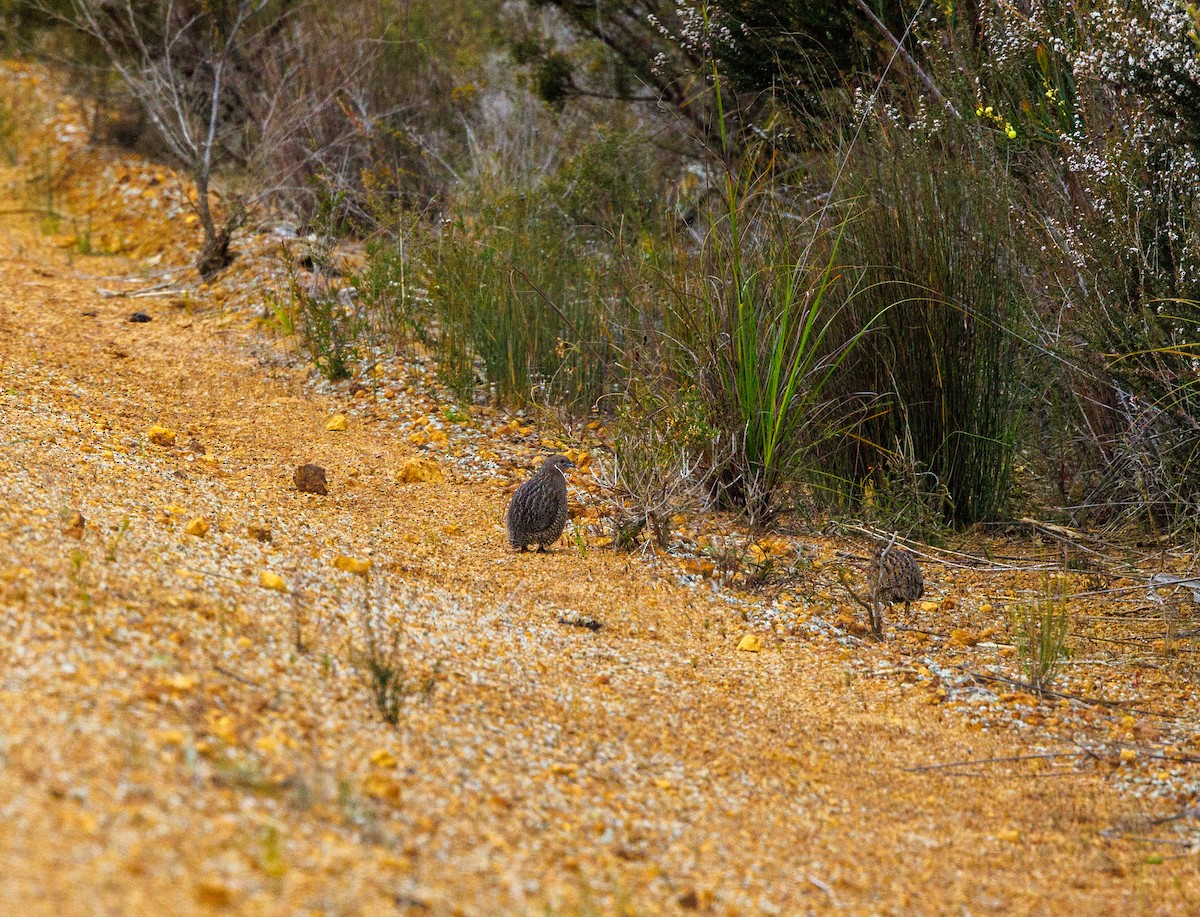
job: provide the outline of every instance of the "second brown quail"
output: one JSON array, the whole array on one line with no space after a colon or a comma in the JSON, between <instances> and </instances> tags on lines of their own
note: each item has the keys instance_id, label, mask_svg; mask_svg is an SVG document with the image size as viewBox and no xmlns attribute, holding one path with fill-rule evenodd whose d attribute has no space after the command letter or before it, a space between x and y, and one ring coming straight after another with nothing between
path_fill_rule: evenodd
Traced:
<instances>
[{"instance_id":1,"label":"second brown quail","mask_svg":"<svg viewBox=\"0 0 1200 917\"><path fill-rule=\"evenodd\" d=\"M542 552L562 535L568 516L568 508L565 469L574 467L574 463L564 455L550 455L536 473L515 492L509 505L506 518L507 537L512 548L521 552L533 544Z\"/></svg>"},{"instance_id":2,"label":"second brown quail","mask_svg":"<svg viewBox=\"0 0 1200 917\"><path fill-rule=\"evenodd\" d=\"M902 601L907 612L911 602L918 600L924 595L923 576L913 553L892 542L878 545L872 553L870 575L873 591L873 608L878 609L881 604L889 606ZM878 637L883 635L883 613L879 609L876 620L871 621L873 631Z\"/></svg>"}]
</instances>

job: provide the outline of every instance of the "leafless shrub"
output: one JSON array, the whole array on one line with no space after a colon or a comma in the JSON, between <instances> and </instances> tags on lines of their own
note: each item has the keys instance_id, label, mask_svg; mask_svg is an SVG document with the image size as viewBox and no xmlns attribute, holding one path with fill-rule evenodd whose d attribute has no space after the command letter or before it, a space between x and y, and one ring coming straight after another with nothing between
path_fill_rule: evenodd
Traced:
<instances>
[{"instance_id":1,"label":"leafless shrub","mask_svg":"<svg viewBox=\"0 0 1200 917\"><path fill-rule=\"evenodd\" d=\"M626 393L624 402L618 410L614 426L612 465L599 475L612 496L612 514L616 547L627 551L637 545L642 532L648 525L655 542L662 548L668 548L673 516L704 510L708 505L705 452L715 437L704 420L702 407L691 392L669 392L639 382Z\"/></svg>"},{"instance_id":2,"label":"leafless shrub","mask_svg":"<svg viewBox=\"0 0 1200 917\"><path fill-rule=\"evenodd\" d=\"M195 264L202 275L214 274L230 262L230 239L254 204L265 199L288 200L315 174L346 172L363 164L351 151L370 148L369 137L379 121L362 94L380 83L365 77L377 56L363 51L380 27L377 16L355 17L345 8L312 3L280 5L261 0L209 4L194 0L72 0L70 21L100 45L116 73L140 104L172 158L185 170L195 187L194 208L204 233L204 244ZM223 168L237 169L221 213L215 212L213 182ZM361 14L370 4L356 4L353 8Z\"/></svg>"},{"instance_id":3,"label":"leafless shrub","mask_svg":"<svg viewBox=\"0 0 1200 917\"><path fill-rule=\"evenodd\" d=\"M218 227L210 201L210 186L216 169L225 161L245 155L249 142L228 110L236 98L239 73L254 38L263 34L266 21L281 16L264 0L243 0L218 7L170 0L146 3L75 0L72 7L74 24L99 42L117 73L142 105L173 157L180 163L196 186L195 210L204 232L205 242L196 264L203 276L217 272L228 263L230 238L245 214L242 204L235 200Z\"/></svg>"}]
</instances>

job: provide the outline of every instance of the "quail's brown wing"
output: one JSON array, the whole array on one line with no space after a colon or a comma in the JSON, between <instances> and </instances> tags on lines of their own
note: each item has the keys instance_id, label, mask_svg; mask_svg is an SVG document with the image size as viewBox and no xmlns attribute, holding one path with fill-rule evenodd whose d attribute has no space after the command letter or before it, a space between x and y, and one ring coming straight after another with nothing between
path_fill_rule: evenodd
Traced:
<instances>
[{"instance_id":1,"label":"quail's brown wing","mask_svg":"<svg viewBox=\"0 0 1200 917\"><path fill-rule=\"evenodd\" d=\"M555 524L558 512L558 496L553 489L537 477L523 484L514 496L513 503L513 519L521 533L530 536L544 532Z\"/></svg>"}]
</instances>

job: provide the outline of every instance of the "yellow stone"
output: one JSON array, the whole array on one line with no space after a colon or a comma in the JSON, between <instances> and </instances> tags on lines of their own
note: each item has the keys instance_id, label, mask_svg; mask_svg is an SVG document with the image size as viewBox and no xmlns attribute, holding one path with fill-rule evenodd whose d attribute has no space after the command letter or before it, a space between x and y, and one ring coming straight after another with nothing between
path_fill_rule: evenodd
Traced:
<instances>
[{"instance_id":1,"label":"yellow stone","mask_svg":"<svg viewBox=\"0 0 1200 917\"><path fill-rule=\"evenodd\" d=\"M203 536L209 531L210 525L208 521L201 517L195 517L188 522L185 528L185 532L190 535L197 536Z\"/></svg>"},{"instance_id":2,"label":"yellow stone","mask_svg":"<svg viewBox=\"0 0 1200 917\"><path fill-rule=\"evenodd\" d=\"M1129 748L1123 748L1120 753L1120 760L1123 762L1129 762L1135 760L1137 757L1137 750Z\"/></svg>"},{"instance_id":3,"label":"yellow stone","mask_svg":"<svg viewBox=\"0 0 1200 917\"><path fill-rule=\"evenodd\" d=\"M393 778L382 773L375 772L369 775L363 783L363 792L368 796L386 802L397 804L401 801L402 788L398 781Z\"/></svg>"},{"instance_id":4,"label":"yellow stone","mask_svg":"<svg viewBox=\"0 0 1200 917\"><path fill-rule=\"evenodd\" d=\"M162 679L162 684L170 689L178 691L188 691L195 687L198 683L198 679L194 676L180 674L178 675L167 676Z\"/></svg>"},{"instance_id":5,"label":"yellow stone","mask_svg":"<svg viewBox=\"0 0 1200 917\"><path fill-rule=\"evenodd\" d=\"M333 564L337 569L347 572L362 576L366 574L370 568L371 564L370 560L359 559L344 555L334 558Z\"/></svg>"},{"instance_id":6,"label":"yellow stone","mask_svg":"<svg viewBox=\"0 0 1200 917\"><path fill-rule=\"evenodd\" d=\"M961 647L968 647L975 646L979 641L979 637L970 631L961 628L957 628L951 631L951 645Z\"/></svg>"},{"instance_id":7,"label":"yellow stone","mask_svg":"<svg viewBox=\"0 0 1200 917\"><path fill-rule=\"evenodd\" d=\"M391 753L384 749L379 749L370 754L370 760L373 765L380 768L396 768L398 761Z\"/></svg>"},{"instance_id":8,"label":"yellow stone","mask_svg":"<svg viewBox=\"0 0 1200 917\"><path fill-rule=\"evenodd\" d=\"M260 575L260 585L265 588L281 592L286 592L287 588L284 580L280 575L267 571L262 571Z\"/></svg>"},{"instance_id":9,"label":"yellow stone","mask_svg":"<svg viewBox=\"0 0 1200 917\"><path fill-rule=\"evenodd\" d=\"M398 470L397 478L400 483L445 483L444 473L434 461L418 458L409 458L403 462Z\"/></svg>"},{"instance_id":10,"label":"yellow stone","mask_svg":"<svg viewBox=\"0 0 1200 917\"><path fill-rule=\"evenodd\" d=\"M334 414L326 423L324 428L328 431L334 432L345 431L347 428L347 419L344 414Z\"/></svg>"},{"instance_id":11,"label":"yellow stone","mask_svg":"<svg viewBox=\"0 0 1200 917\"><path fill-rule=\"evenodd\" d=\"M195 890L196 898L201 904L214 908L228 908L233 902L233 891L219 879L214 877L206 877L198 883Z\"/></svg>"},{"instance_id":12,"label":"yellow stone","mask_svg":"<svg viewBox=\"0 0 1200 917\"><path fill-rule=\"evenodd\" d=\"M157 425L149 427L148 436L151 443L162 446L170 446L175 443L176 435L173 430Z\"/></svg>"},{"instance_id":13,"label":"yellow stone","mask_svg":"<svg viewBox=\"0 0 1200 917\"><path fill-rule=\"evenodd\" d=\"M743 636L738 645L736 650L756 653L761 651L762 647L762 643L761 638L756 635L750 634Z\"/></svg>"}]
</instances>

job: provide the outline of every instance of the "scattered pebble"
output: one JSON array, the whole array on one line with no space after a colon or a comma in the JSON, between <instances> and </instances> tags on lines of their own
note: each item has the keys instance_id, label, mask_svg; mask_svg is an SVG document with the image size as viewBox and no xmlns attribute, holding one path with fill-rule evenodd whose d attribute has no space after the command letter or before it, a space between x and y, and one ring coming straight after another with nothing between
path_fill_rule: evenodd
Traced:
<instances>
[{"instance_id":1,"label":"scattered pebble","mask_svg":"<svg viewBox=\"0 0 1200 917\"><path fill-rule=\"evenodd\" d=\"M602 622L593 617L581 613L573 610L567 610L562 613L558 619L559 623L566 625L587 629L594 632L600 630L603 626Z\"/></svg>"},{"instance_id":2,"label":"scattered pebble","mask_svg":"<svg viewBox=\"0 0 1200 917\"><path fill-rule=\"evenodd\" d=\"M323 468L311 463L299 466L294 472L293 481L296 488L299 492L324 495L328 493L327 486L326 473Z\"/></svg>"}]
</instances>

